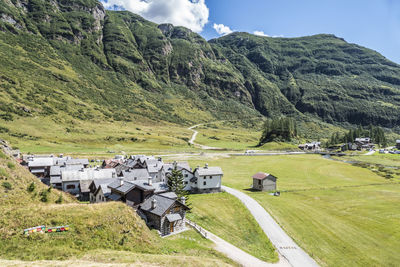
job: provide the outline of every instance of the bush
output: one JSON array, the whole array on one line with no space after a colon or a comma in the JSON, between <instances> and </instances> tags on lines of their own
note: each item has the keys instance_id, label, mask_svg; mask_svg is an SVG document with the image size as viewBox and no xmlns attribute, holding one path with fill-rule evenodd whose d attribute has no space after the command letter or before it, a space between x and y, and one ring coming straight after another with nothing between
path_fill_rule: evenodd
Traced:
<instances>
[{"instance_id":1,"label":"bush","mask_svg":"<svg viewBox=\"0 0 400 267\"><path fill-rule=\"evenodd\" d=\"M61 193L59 197L55 202L57 204L61 204L63 201L63 197Z\"/></svg>"},{"instance_id":2,"label":"bush","mask_svg":"<svg viewBox=\"0 0 400 267\"><path fill-rule=\"evenodd\" d=\"M9 169L15 169L15 164L11 162L8 162L7 165Z\"/></svg>"},{"instance_id":3,"label":"bush","mask_svg":"<svg viewBox=\"0 0 400 267\"><path fill-rule=\"evenodd\" d=\"M35 183L33 182L27 187L27 191L30 192L31 192L35 191L36 187Z\"/></svg>"},{"instance_id":4,"label":"bush","mask_svg":"<svg viewBox=\"0 0 400 267\"><path fill-rule=\"evenodd\" d=\"M12 185L8 182L3 182L2 185L5 189L10 190L12 189Z\"/></svg>"},{"instance_id":5,"label":"bush","mask_svg":"<svg viewBox=\"0 0 400 267\"><path fill-rule=\"evenodd\" d=\"M40 201L44 202L48 202L48 192L47 190L43 190L40 194L41 198L40 197Z\"/></svg>"}]
</instances>

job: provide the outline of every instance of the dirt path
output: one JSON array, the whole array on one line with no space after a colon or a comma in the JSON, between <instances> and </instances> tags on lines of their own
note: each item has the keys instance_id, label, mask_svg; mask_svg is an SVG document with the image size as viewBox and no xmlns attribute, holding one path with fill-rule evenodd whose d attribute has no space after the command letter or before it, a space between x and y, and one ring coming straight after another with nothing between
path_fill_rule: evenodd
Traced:
<instances>
[{"instance_id":1,"label":"dirt path","mask_svg":"<svg viewBox=\"0 0 400 267\"><path fill-rule=\"evenodd\" d=\"M195 143L195 140L198 134L198 131L194 130L197 127L202 125L204 124L199 124L192 126L187 129L190 130L193 132L191 139L189 140L189 144L193 145L200 148L204 150L223 150L223 148L213 147L203 145Z\"/></svg>"},{"instance_id":2,"label":"dirt path","mask_svg":"<svg viewBox=\"0 0 400 267\"><path fill-rule=\"evenodd\" d=\"M288 261L291 266L297 267L305 267L318 266L318 264L286 234L283 230L275 221L265 209L256 201L252 198L245 194L237 190L224 186L222 186L222 189L236 197L247 207L258 223L273 244L281 255Z\"/></svg>"}]
</instances>

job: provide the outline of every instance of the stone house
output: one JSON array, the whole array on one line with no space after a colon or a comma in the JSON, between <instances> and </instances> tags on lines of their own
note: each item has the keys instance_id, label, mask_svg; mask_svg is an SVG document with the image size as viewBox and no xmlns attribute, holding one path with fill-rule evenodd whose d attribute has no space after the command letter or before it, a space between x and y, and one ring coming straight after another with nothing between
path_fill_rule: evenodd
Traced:
<instances>
[{"instance_id":1,"label":"stone house","mask_svg":"<svg viewBox=\"0 0 400 267\"><path fill-rule=\"evenodd\" d=\"M185 219L186 211L190 209L185 205L185 198L178 200L176 194L170 192L157 195L153 195L145 200L139 207L138 213L145 221L147 225L151 228L157 229L162 236L168 235L174 232L180 231L185 229Z\"/></svg>"},{"instance_id":2,"label":"stone house","mask_svg":"<svg viewBox=\"0 0 400 267\"><path fill-rule=\"evenodd\" d=\"M88 189L90 185L90 181L101 179L115 179L117 178L115 169L107 169L89 168L85 168L77 171L62 171L61 175L62 185L62 190L66 192L70 193L74 195L81 195L82 200L89 201L90 190ZM85 187L81 193L81 181L88 181L88 183L85 182Z\"/></svg>"},{"instance_id":3,"label":"stone house","mask_svg":"<svg viewBox=\"0 0 400 267\"><path fill-rule=\"evenodd\" d=\"M221 183L223 175L222 169L219 167L209 167L208 164L205 164L205 167L198 167L193 171L193 176L190 180L190 188L191 186L190 192L195 193L204 193L221 192Z\"/></svg>"},{"instance_id":4,"label":"stone house","mask_svg":"<svg viewBox=\"0 0 400 267\"><path fill-rule=\"evenodd\" d=\"M400 140L396 140L396 148L399 149L400 149Z\"/></svg>"},{"instance_id":5,"label":"stone house","mask_svg":"<svg viewBox=\"0 0 400 267\"><path fill-rule=\"evenodd\" d=\"M155 194L163 193L168 191L167 185L163 183L153 183L150 176L146 182L146 180L126 181L122 177L107 186L111 189L110 199L115 200L119 200L126 203L128 205L134 207L142 203L149 197Z\"/></svg>"},{"instance_id":6,"label":"stone house","mask_svg":"<svg viewBox=\"0 0 400 267\"><path fill-rule=\"evenodd\" d=\"M108 198L111 192L111 191L108 187L108 185L117 180L115 179L95 179L97 180L93 180L89 186L89 191L90 191L89 195L89 199L90 203L94 203L103 202L103 197L107 198L106 201L109 200Z\"/></svg>"},{"instance_id":7,"label":"stone house","mask_svg":"<svg viewBox=\"0 0 400 267\"><path fill-rule=\"evenodd\" d=\"M254 174L253 176L253 184L252 188L255 190L264 191L272 191L276 190L276 182L277 178L274 176L273 175L261 172Z\"/></svg>"}]
</instances>

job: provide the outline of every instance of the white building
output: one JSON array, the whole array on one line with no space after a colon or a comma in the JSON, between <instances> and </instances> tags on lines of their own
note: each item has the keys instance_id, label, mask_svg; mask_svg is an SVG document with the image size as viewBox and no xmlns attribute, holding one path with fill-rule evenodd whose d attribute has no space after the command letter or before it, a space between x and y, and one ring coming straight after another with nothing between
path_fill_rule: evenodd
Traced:
<instances>
[{"instance_id":1,"label":"white building","mask_svg":"<svg viewBox=\"0 0 400 267\"><path fill-rule=\"evenodd\" d=\"M209 167L208 164L205 164L205 167L198 167L193 171L194 177L190 181L191 190L190 191L194 193L202 193L221 192L221 183L223 175L222 169L219 167Z\"/></svg>"}]
</instances>

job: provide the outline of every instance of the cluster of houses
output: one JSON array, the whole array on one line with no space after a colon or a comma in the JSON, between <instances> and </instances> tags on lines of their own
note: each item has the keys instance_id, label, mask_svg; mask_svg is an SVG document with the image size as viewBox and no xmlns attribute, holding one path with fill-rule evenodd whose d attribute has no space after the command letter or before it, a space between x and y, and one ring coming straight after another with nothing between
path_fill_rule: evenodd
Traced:
<instances>
[{"instance_id":1,"label":"cluster of houses","mask_svg":"<svg viewBox=\"0 0 400 267\"><path fill-rule=\"evenodd\" d=\"M297 147L300 149L306 151L317 151L321 150L321 142L314 141L310 143L301 144Z\"/></svg>"},{"instance_id":2,"label":"cluster of houses","mask_svg":"<svg viewBox=\"0 0 400 267\"><path fill-rule=\"evenodd\" d=\"M164 163L162 158L156 158L152 156L134 155L127 158L118 155L113 159L103 161L102 166L90 167L89 159L75 159L70 157L58 156L35 156L29 155L22 158L21 164L25 166L43 182L53 187L71 194L83 201L89 201L93 203L112 201L121 201L134 208L150 227L156 228L163 236L184 229L185 212L189 209L186 205L184 198L180 198L174 193L169 191L167 183L170 175L175 168L183 174L184 189L191 193L205 193L220 192L223 173L221 167L209 167L207 163L202 167L191 168L187 162L180 162Z\"/></svg>"}]
</instances>

